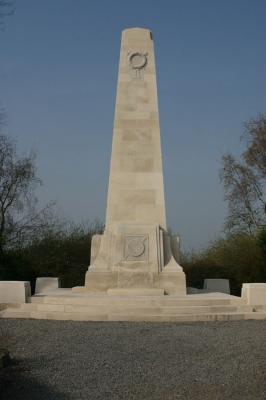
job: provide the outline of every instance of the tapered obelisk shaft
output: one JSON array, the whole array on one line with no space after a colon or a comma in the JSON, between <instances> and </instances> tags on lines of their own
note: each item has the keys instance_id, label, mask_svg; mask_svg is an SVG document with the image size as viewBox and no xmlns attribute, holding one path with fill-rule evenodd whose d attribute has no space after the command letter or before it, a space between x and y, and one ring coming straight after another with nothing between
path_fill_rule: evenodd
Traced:
<instances>
[{"instance_id":1,"label":"tapered obelisk shaft","mask_svg":"<svg viewBox=\"0 0 266 400\"><path fill-rule=\"evenodd\" d=\"M116 223L158 223L161 227L166 228L163 179L158 106L155 63L153 41L151 32L146 29L135 28L123 30L121 45L113 135L113 140L107 205L106 228L110 231Z\"/></svg>"},{"instance_id":2,"label":"tapered obelisk shaft","mask_svg":"<svg viewBox=\"0 0 266 400\"><path fill-rule=\"evenodd\" d=\"M91 264L87 273L85 283L86 290L93 291L105 291L118 294L122 292L131 293L137 289L137 293L164 294L185 294L185 276L182 269L174 259L173 242L166 230L165 208L158 108L156 76L153 41L151 32L146 29L134 28L124 30L122 34L115 114L113 132L113 139L107 205L106 223L103 235L95 235L92 240L91 251Z\"/></svg>"}]
</instances>

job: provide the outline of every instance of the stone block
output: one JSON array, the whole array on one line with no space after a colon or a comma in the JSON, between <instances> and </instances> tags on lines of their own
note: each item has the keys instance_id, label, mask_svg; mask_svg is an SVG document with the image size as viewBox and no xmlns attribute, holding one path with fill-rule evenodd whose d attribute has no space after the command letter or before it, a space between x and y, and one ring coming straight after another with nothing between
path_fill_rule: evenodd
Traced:
<instances>
[{"instance_id":1,"label":"stone block","mask_svg":"<svg viewBox=\"0 0 266 400\"><path fill-rule=\"evenodd\" d=\"M169 295L177 295L181 296L186 294L186 280L185 275L184 273L180 271L181 272L163 272L159 274L158 281L158 285L159 287L164 289L165 293Z\"/></svg>"},{"instance_id":2,"label":"stone block","mask_svg":"<svg viewBox=\"0 0 266 400\"><path fill-rule=\"evenodd\" d=\"M0 303L24 303L28 301L28 299L31 295L31 289L30 282L26 281L0 281Z\"/></svg>"},{"instance_id":3,"label":"stone block","mask_svg":"<svg viewBox=\"0 0 266 400\"><path fill-rule=\"evenodd\" d=\"M205 279L203 289L205 293L218 292L223 293L230 294L230 284L228 279Z\"/></svg>"},{"instance_id":4,"label":"stone block","mask_svg":"<svg viewBox=\"0 0 266 400\"><path fill-rule=\"evenodd\" d=\"M248 305L259 305L266 306L266 283L244 283L242 287L242 291L241 296L242 300Z\"/></svg>"},{"instance_id":5,"label":"stone block","mask_svg":"<svg viewBox=\"0 0 266 400\"><path fill-rule=\"evenodd\" d=\"M121 269L118 274L118 287L123 288L152 288L153 286L153 274L152 272L144 271L135 271L123 270Z\"/></svg>"},{"instance_id":6,"label":"stone block","mask_svg":"<svg viewBox=\"0 0 266 400\"><path fill-rule=\"evenodd\" d=\"M94 292L101 291L105 291L110 288L117 287L118 277L118 273L116 272L105 271L93 272L95 271L89 269L86 274L85 281L86 290Z\"/></svg>"},{"instance_id":7,"label":"stone block","mask_svg":"<svg viewBox=\"0 0 266 400\"><path fill-rule=\"evenodd\" d=\"M36 280L35 290L35 294L44 293L48 292L49 291L58 289L60 286L60 282L59 278L55 277L38 277Z\"/></svg>"}]
</instances>

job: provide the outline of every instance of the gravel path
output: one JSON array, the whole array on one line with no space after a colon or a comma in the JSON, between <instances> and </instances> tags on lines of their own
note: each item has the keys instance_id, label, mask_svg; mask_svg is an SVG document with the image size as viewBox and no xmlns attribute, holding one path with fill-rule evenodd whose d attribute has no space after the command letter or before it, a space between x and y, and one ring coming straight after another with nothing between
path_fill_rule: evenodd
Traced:
<instances>
[{"instance_id":1,"label":"gravel path","mask_svg":"<svg viewBox=\"0 0 266 400\"><path fill-rule=\"evenodd\" d=\"M213 322L207 323L108 323L32 320L0 320L0 333L4 339L8 339L10 352L13 359L12 365L0 371L0 400L27 400L80 399L163 400L186 399L191 400L266 399L266 321Z\"/></svg>"}]
</instances>

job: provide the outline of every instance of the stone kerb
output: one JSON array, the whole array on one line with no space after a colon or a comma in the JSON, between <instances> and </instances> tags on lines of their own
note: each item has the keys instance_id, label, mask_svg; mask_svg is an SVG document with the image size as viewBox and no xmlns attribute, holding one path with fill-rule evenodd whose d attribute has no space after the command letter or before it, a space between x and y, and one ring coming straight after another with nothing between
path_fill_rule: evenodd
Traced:
<instances>
[{"instance_id":1,"label":"stone kerb","mask_svg":"<svg viewBox=\"0 0 266 400\"><path fill-rule=\"evenodd\" d=\"M31 295L31 289L30 282L26 281L0 281L0 303L26 303Z\"/></svg>"},{"instance_id":2,"label":"stone kerb","mask_svg":"<svg viewBox=\"0 0 266 400\"><path fill-rule=\"evenodd\" d=\"M266 306L266 283L244 283L242 287L241 297L244 302L248 305L257 305Z\"/></svg>"}]
</instances>

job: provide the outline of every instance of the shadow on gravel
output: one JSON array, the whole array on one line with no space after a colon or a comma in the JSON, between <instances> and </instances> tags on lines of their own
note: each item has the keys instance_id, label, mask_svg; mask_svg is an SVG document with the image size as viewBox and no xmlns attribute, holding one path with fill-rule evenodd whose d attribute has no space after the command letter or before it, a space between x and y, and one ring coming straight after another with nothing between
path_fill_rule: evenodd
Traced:
<instances>
[{"instance_id":1,"label":"shadow on gravel","mask_svg":"<svg viewBox=\"0 0 266 400\"><path fill-rule=\"evenodd\" d=\"M0 399L3 400L68 400L70 398L65 395L44 384L37 381L37 380L27 376L27 371L24 371L19 368L19 363L14 360L11 366L1 369L0 370Z\"/></svg>"}]
</instances>

